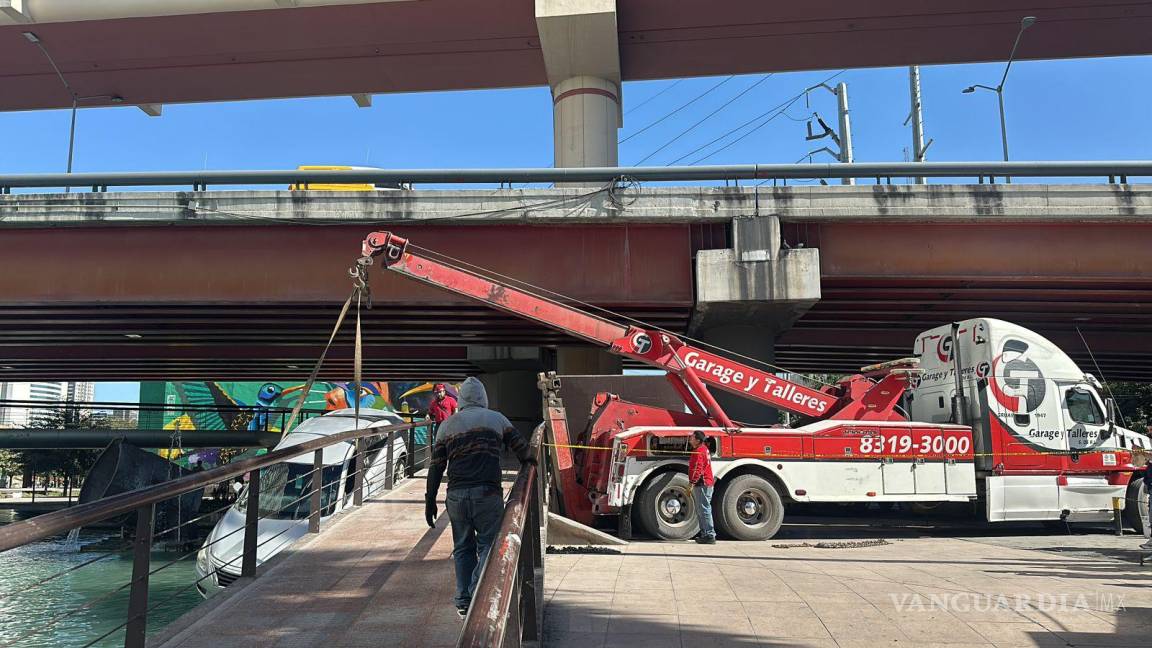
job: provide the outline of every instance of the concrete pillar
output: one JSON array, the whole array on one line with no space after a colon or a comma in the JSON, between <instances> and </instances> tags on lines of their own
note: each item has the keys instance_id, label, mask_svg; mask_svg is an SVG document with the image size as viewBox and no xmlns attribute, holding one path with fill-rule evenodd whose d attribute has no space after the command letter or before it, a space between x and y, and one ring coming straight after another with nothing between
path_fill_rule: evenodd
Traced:
<instances>
[{"instance_id":1,"label":"concrete pillar","mask_svg":"<svg viewBox=\"0 0 1152 648\"><path fill-rule=\"evenodd\" d=\"M509 370L482 374L476 376L484 385L489 398L489 407L505 415L527 439L542 419L542 407L541 394L537 387L537 370Z\"/></svg>"},{"instance_id":2,"label":"concrete pillar","mask_svg":"<svg viewBox=\"0 0 1152 648\"><path fill-rule=\"evenodd\" d=\"M744 318L733 313L721 318L715 311L710 319L712 325L696 330L694 337L709 344L734 353L718 351L718 355L725 355L745 364L769 371L767 367L753 363L734 354L750 357L762 362L773 363L775 358L774 350L777 333L774 323L770 318L758 317ZM780 419L776 410L747 399L719 390L710 390L731 419L747 424L766 425L777 423Z\"/></svg>"},{"instance_id":3,"label":"concrete pillar","mask_svg":"<svg viewBox=\"0 0 1152 648\"><path fill-rule=\"evenodd\" d=\"M733 223L733 249L703 250L696 255L696 304L690 328L691 335L707 343L734 353L716 352L750 364L757 364L734 356L738 354L773 364L775 339L820 298L820 272L819 251L814 248L787 249L782 243L779 220L774 216L735 219ZM779 420L774 409L751 400L713 390L718 401L732 419L747 423L766 424Z\"/></svg>"},{"instance_id":4,"label":"concrete pillar","mask_svg":"<svg viewBox=\"0 0 1152 648\"><path fill-rule=\"evenodd\" d=\"M484 384L489 400L489 407L504 414L526 438L542 419L542 403L540 391L537 387L537 374L544 370L540 349L535 347L498 347L477 346L468 348L468 361L482 371L477 377Z\"/></svg>"},{"instance_id":5,"label":"concrete pillar","mask_svg":"<svg viewBox=\"0 0 1152 648\"><path fill-rule=\"evenodd\" d=\"M597 77L581 75L564 80L553 87L554 137L554 166L558 168L583 167L618 166L617 132L619 125L620 103L618 86L611 81Z\"/></svg>"},{"instance_id":6,"label":"concrete pillar","mask_svg":"<svg viewBox=\"0 0 1152 648\"><path fill-rule=\"evenodd\" d=\"M622 358L595 347L579 346L566 346L557 348L556 355L556 372L561 375L617 375L622 374Z\"/></svg>"},{"instance_id":7,"label":"concrete pillar","mask_svg":"<svg viewBox=\"0 0 1152 648\"><path fill-rule=\"evenodd\" d=\"M535 0L536 20L545 67L554 105L554 163L556 167L616 166L618 162L617 132L622 123L621 82L615 0Z\"/></svg>"}]
</instances>

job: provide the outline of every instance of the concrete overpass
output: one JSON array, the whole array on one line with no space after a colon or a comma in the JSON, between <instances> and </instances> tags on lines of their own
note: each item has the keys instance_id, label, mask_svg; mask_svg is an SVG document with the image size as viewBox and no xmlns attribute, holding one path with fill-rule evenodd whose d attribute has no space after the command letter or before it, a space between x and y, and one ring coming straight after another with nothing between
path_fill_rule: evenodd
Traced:
<instances>
[{"instance_id":1,"label":"concrete overpass","mask_svg":"<svg viewBox=\"0 0 1152 648\"><path fill-rule=\"evenodd\" d=\"M742 268L764 276L763 246L738 235L747 224L779 223L779 261L818 258L819 285L777 326L766 320L780 315L744 310L780 365L796 370L841 372L908 353L915 333L937 324L972 316L995 316L1020 323L1052 338L1089 371L1095 371L1079 329L1107 378L1152 380L1152 191L1148 185L1013 185L635 187L612 193L584 189L361 192L226 191L0 195L0 369L6 379L266 379L303 377L316 358L349 287L344 275L366 231L393 228L420 245L679 332L708 329L701 315L716 298L715 279ZM456 377L504 362L515 364L540 347L562 350L570 341L563 336L383 274L373 277L375 307L366 314L366 374L379 378ZM346 336L324 376L345 379L351 370L351 350ZM747 253L744 261L731 265L724 255Z\"/></svg>"},{"instance_id":2,"label":"concrete overpass","mask_svg":"<svg viewBox=\"0 0 1152 648\"><path fill-rule=\"evenodd\" d=\"M555 15L582 13L608 26L607 43L619 46L619 81L756 72L1004 60L1023 15L1036 15L1042 19L1018 54L1025 59L1142 54L1152 52L1152 2L1124 0L986 0L947 2L821 0L801 3L730 0L719 5L685 0L638 0L563 2L520 0L403 0L386 2L358 0L108 0L87 3L65 0L6 0L0 3L0 85L6 89L0 107L7 110L65 107L71 104L46 60L20 34L30 30L40 37L81 96L116 94L132 105L298 96L450 90L543 85L560 81L550 76L547 64Z\"/></svg>"},{"instance_id":3,"label":"concrete overpass","mask_svg":"<svg viewBox=\"0 0 1152 648\"><path fill-rule=\"evenodd\" d=\"M100 0L0 0L0 111L109 105L136 105L155 116L165 103L349 94L362 106L370 105L372 94L549 85L553 95L556 167L617 165L617 130L622 124L622 82L632 80L799 70L1005 60L1025 15L1040 18L1017 52L1017 58L1032 59L1146 54L1152 52L1152 0L982 0L954 2L819 0L797 3L732 0L719 4L685 0L391 0Z\"/></svg>"}]
</instances>

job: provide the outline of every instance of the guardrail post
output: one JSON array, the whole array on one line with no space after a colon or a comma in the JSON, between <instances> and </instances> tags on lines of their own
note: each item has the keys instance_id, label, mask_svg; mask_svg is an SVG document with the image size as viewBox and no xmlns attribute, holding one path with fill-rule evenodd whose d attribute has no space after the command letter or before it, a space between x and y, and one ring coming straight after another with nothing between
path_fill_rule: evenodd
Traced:
<instances>
[{"instance_id":1,"label":"guardrail post","mask_svg":"<svg viewBox=\"0 0 1152 648\"><path fill-rule=\"evenodd\" d=\"M540 494L541 479L542 475L538 464L536 477L537 482L530 496L527 514L525 533L525 542L522 548L520 571L521 571L521 586L520 590L521 602L521 643L530 642L539 644L542 638L543 618L543 581L544 577L543 552L541 528L544 516Z\"/></svg>"},{"instance_id":2,"label":"guardrail post","mask_svg":"<svg viewBox=\"0 0 1152 648\"><path fill-rule=\"evenodd\" d=\"M367 467L365 460L363 437L356 439L355 446L355 464L356 472L354 478L354 483L353 504L360 507L363 503L364 485Z\"/></svg>"},{"instance_id":3,"label":"guardrail post","mask_svg":"<svg viewBox=\"0 0 1152 648\"><path fill-rule=\"evenodd\" d=\"M394 451L395 431L389 431L387 438L386 461L385 486L385 490L392 490L394 485Z\"/></svg>"},{"instance_id":4,"label":"guardrail post","mask_svg":"<svg viewBox=\"0 0 1152 648\"><path fill-rule=\"evenodd\" d=\"M151 545L153 537L153 524L154 504L147 504L137 509L136 533L133 543L133 566L128 611L128 620L124 642L125 648L144 648L146 636Z\"/></svg>"},{"instance_id":5,"label":"guardrail post","mask_svg":"<svg viewBox=\"0 0 1152 648\"><path fill-rule=\"evenodd\" d=\"M258 521L260 516L259 506L260 490L260 469L255 469L248 472L249 477L247 495L241 576L246 577L254 577L256 569L257 551Z\"/></svg>"},{"instance_id":6,"label":"guardrail post","mask_svg":"<svg viewBox=\"0 0 1152 648\"><path fill-rule=\"evenodd\" d=\"M416 446L415 427L410 427L405 434L405 445L406 449L405 462L405 477L412 477L415 473L415 454L417 450Z\"/></svg>"},{"instance_id":7,"label":"guardrail post","mask_svg":"<svg viewBox=\"0 0 1152 648\"><path fill-rule=\"evenodd\" d=\"M323 450L319 449L314 452L314 457L310 499L309 504L308 533L320 533L320 525L323 479Z\"/></svg>"}]
</instances>

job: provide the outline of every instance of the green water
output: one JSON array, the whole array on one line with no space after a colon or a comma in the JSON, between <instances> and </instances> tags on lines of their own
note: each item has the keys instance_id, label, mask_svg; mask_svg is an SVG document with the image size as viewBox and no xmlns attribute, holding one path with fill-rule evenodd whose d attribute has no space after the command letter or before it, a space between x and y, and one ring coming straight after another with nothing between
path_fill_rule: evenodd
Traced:
<instances>
[{"instance_id":1,"label":"green water","mask_svg":"<svg viewBox=\"0 0 1152 648\"><path fill-rule=\"evenodd\" d=\"M82 532L76 544L68 543L64 537L32 544L0 554L0 647L81 648L125 621L130 591L127 587L90 607L58 621L53 620L94 599L108 594L131 580L132 562L130 551L112 554L80 551L79 546L111 537L109 532L99 531ZM148 615L148 632L157 631L202 601L194 586L195 562L192 556L152 575L149 584L149 606L160 605ZM36 582L99 556L108 557L30 589ZM102 647L123 645L123 629L92 645ZM152 570L175 559L181 554L153 552ZM19 520L19 515L10 510L0 510L0 525Z\"/></svg>"}]
</instances>

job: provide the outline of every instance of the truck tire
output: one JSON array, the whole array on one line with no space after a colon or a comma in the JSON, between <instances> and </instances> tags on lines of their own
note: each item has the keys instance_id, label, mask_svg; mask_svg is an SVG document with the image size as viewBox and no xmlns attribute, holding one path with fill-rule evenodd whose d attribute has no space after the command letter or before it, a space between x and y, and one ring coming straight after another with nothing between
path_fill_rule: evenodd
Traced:
<instances>
[{"instance_id":1,"label":"truck tire","mask_svg":"<svg viewBox=\"0 0 1152 648\"><path fill-rule=\"evenodd\" d=\"M1134 475L1128 486L1126 494L1126 501L1123 514L1123 519L1125 524L1140 534L1147 535L1149 531L1149 519L1148 500L1149 494L1145 486L1141 475Z\"/></svg>"},{"instance_id":2,"label":"truck tire","mask_svg":"<svg viewBox=\"0 0 1152 648\"><path fill-rule=\"evenodd\" d=\"M679 472L666 472L658 475L649 480L641 489L633 505L634 513L643 531L656 538L666 540L681 540L691 538L699 532L699 524L692 501L691 486L686 475Z\"/></svg>"},{"instance_id":3,"label":"truck tire","mask_svg":"<svg viewBox=\"0 0 1152 648\"><path fill-rule=\"evenodd\" d=\"M784 509L782 501L776 489L765 479L756 475L747 474L738 476L725 483L716 499L714 510L716 526L725 536L738 540L752 541L772 538L778 531L782 523Z\"/></svg>"}]
</instances>

